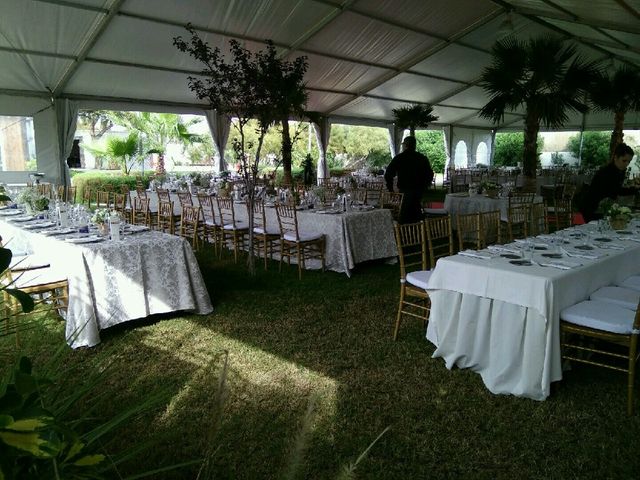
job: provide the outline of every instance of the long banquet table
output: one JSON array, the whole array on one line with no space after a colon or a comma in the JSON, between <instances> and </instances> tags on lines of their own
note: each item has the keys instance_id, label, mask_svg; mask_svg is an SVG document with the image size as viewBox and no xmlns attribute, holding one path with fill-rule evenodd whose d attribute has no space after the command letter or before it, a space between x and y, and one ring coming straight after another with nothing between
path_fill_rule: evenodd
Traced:
<instances>
[{"instance_id":1,"label":"long banquet table","mask_svg":"<svg viewBox=\"0 0 640 480\"><path fill-rule=\"evenodd\" d=\"M297 213L299 227L302 232L324 234L326 240L325 265L327 269L349 275L356 264L371 260L396 258L397 254L393 225L393 219L390 209L375 209L363 211L353 210L345 213L333 214L319 214L317 210L302 210ZM247 209L245 202L236 202L235 207L235 216L240 223L246 225L248 221ZM277 231L278 223L275 208L267 206L266 211L267 225L273 225ZM310 260L305 263L307 268L314 269L321 268L320 260ZM171 199L174 203L174 213L179 215L180 209L177 195L171 192ZM157 195L149 191L150 207L157 207ZM197 197L193 196L193 205L198 205ZM131 192L131 197L135 198L136 192Z\"/></svg>"},{"instance_id":2,"label":"long banquet table","mask_svg":"<svg viewBox=\"0 0 640 480\"><path fill-rule=\"evenodd\" d=\"M631 275L640 273L640 235L625 235L613 233L613 242L625 248L621 250L595 248L601 259L571 258L583 265L566 270L540 266L517 266L500 256L489 259L483 259L457 255L440 259L428 283L432 307L426 336L437 348L432 356L443 358L447 367L470 368L480 374L487 388L493 393L512 394L543 401L550 393L550 383L562 379L559 328L559 317L561 310L586 299L600 287L620 282ZM540 263L542 254L536 253L533 260ZM592 230L593 226L587 225L578 230Z\"/></svg>"},{"instance_id":3,"label":"long banquet table","mask_svg":"<svg viewBox=\"0 0 640 480\"><path fill-rule=\"evenodd\" d=\"M212 310L211 301L190 244L180 237L149 231L127 235L120 241L107 240L94 243L76 244L70 243L61 236L47 236L6 221L9 217L2 217L0 229L5 245L16 254L37 253L50 259L52 268L67 275L69 284L69 303L66 319L66 338L71 347L93 346L100 343L99 330L121 323L155 314L186 310L199 314L209 314Z\"/></svg>"},{"instance_id":4,"label":"long banquet table","mask_svg":"<svg viewBox=\"0 0 640 480\"><path fill-rule=\"evenodd\" d=\"M499 210L501 213L501 219L507 221L508 211L508 197L503 197L493 198L480 194L471 195L467 193L452 193L445 196L444 208L451 216L455 225L455 219L458 214L463 215L473 213L494 211ZM534 199L535 202L542 202L542 196L536 196Z\"/></svg>"}]
</instances>

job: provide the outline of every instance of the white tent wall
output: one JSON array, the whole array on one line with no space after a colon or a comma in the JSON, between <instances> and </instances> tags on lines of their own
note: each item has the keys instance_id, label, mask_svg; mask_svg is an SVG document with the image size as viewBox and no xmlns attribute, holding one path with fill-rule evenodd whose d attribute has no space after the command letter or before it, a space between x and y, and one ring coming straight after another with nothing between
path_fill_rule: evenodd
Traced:
<instances>
[{"instance_id":1,"label":"white tent wall","mask_svg":"<svg viewBox=\"0 0 640 480\"><path fill-rule=\"evenodd\" d=\"M50 100L45 98L0 94L0 115L33 117L34 130L37 165L37 171L45 174L44 181L58 183L62 177L62 169L59 160L59 146L57 134L57 125L56 114ZM6 171L0 173L0 182L7 183L25 183L30 181L29 172Z\"/></svg>"}]
</instances>

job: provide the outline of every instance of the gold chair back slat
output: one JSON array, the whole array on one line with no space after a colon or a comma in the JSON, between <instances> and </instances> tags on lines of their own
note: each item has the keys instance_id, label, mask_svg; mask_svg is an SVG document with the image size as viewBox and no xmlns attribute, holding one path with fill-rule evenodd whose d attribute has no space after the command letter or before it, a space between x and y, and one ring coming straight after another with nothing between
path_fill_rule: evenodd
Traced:
<instances>
[{"instance_id":1,"label":"gold chair back slat","mask_svg":"<svg viewBox=\"0 0 640 480\"><path fill-rule=\"evenodd\" d=\"M138 225L143 225L150 226L150 215L149 206L150 200L146 198L135 197L134 199L132 213L132 223Z\"/></svg>"},{"instance_id":2,"label":"gold chair back slat","mask_svg":"<svg viewBox=\"0 0 640 480\"><path fill-rule=\"evenodd\" d=\"M169 189L164 189L158 188L157 187L156 192L158 199L158 203L162 201L166 202L170 202L171 201Z\"/></svg>"},{"instance_id":3,"label":"gold chair back slat","mask_svg":"<svg viewBox=\"0 0 640 480\"><path fill-rule=\"evenodd\" d=\"M429 218L424 221L429 252L430 267L434 268L438 259L448 256L453 255L453 238L452 231L451 218L448 214L447 216Z\"/></svg>"},{"instance_id":4,"label":"gold chair back slat","mask_svg":"<svg viewBox=\"0 0 640 480\"><path fill-rule=\"evenodd\" d=\"M114 209L118 212L121 217L125 219L128 217L127 210L127 196L122 193L114 193L114 199L113 203Z\"/></svg>"},{"instance_id":5,"label":"gold chair back slat","mask_svg":"<svg viewBox=\"0 0 640 480\"><path fill-rule=\"evenodd\" d=\"M400 266L401 279L405 279L407 273L416 270L427 270L427 250L426 233L422 222L407 224L394 223L395 234Z\"/></svg>"},{"instance_id":6,"label":"gold chair back slat","mask_svg":"<svg viewBox=\"0 0 640 480\"><path fill-rule=\"evenodd\" d=\"M180 236L187 239L190 243L195 251L197 251L199 244L198 238L199 228L199 222L201 213L199 206L182 205L182 212L180 224Z\"/></svg>"},{"instance_id":7,"label":"gold chair back slat","mask_svg":"<svg viewBox=\"0 0 640 480\"><path fill-rule=\"evenodd\" d=\"M167 201L161 200L158 205L158 219L157 226L160 231L171 234L175 234L175 226L174 205L173 201Z\"/></svg>"},{"instance_id":8,"label":"gold chair back slat","mask_svg":"<svg viewBox=\"0 0 640 480\"><path fill-rule=\"evenodd\" d=\"M487 245L496 244L502 244L501 220L500 222L501 214L500 210L493 211L480 213L481 235L481 248L485 248Z\"/></svg>"},{"instance_id":9,"label":"gold chair back slat","mask_svg":"<svg viewBox=\"0 0 640 480\"><path fill-rule=\"evenodd\" d=\"M188 206L193 206L193 201L192 194L189 192L182 191L177 193L178 199L181 207Z\"/></svg>"},{"instance_id":10,"label":"gold chair back slat","mask_svg":"<svg viewBox=\"0 0 640 480\"><path fill-rule=\"evenodd\" d=\"M459 250L464 250L466 245L470 246L471 248L478 249L482 248L482 232L480 214L478 213L473 213L469 214L458 214L456 217L457 231Z\"/></svg>"}]
</instances>

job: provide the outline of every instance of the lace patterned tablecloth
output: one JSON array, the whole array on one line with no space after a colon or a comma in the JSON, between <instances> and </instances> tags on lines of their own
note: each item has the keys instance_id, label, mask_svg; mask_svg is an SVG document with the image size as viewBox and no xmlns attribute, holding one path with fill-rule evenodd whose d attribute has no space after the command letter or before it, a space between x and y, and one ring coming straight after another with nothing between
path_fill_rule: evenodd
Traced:
<instances>
[{"instance_id":1,"label":"lace patterned tablecloth","mask_svg":"<svg viewBox=\"0 0 640 480\"><path fill-rule=\"evenodd\" d=\"M393 227L393 219L390 209L378 209L368 211L352 211L340 214L319 214L311 210L303 210L298 212L298 224L301 232L323 233L326 237L325 265L328 270L349 274L357 263L372 260L397 257L397 251ZM248 217L246 205L242 202L234 203L236 219L240 225L247 225ZM277 231L278 223L275 208L266 207L267 225L273 225ZM147 192L151 208L157 210L158 201L156 192ZM170 193L171 199L174 203L174 213L179 216L181 209L176 193ZM307 260L304 265L309 269L321 269L321 261ZM193 204L198 205L197 196L192 196ZM131 198L135 197L138 193L131 191ZM214 208L218 213L214 198Z\"/></svg>"},{"instance_id":2,"label":"lace patterned tablecloth","mask_svg":"<svg viewBox=\"0 0 640 480\"><path fill-rule=\"evenodd\" d=\"M34 252L50 258L52 268L67 275L69 282L69 303L66 332L68 342L73 348L97 345L100 341L99 330L121 323L155 314L185 310L204 315L212 311L211 301L196 260L190 245L183 238L157 232L143 232L125 236L121 241L106 241L84 244L71 244L58 237L49 237L21 229L2 220L0 227L5 244L17 254Z\"/></svg>"}]
</instances>

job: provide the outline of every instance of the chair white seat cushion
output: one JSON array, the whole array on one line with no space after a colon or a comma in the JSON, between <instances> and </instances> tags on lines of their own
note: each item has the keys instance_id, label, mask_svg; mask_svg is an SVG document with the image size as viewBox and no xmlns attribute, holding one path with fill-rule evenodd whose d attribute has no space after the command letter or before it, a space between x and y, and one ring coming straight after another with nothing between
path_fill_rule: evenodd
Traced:
<instances>
[{"instance_id":1,"label":"chair white seat cushion","mask_svg":"<svg viewBox=\"0 0 640 480\"><path fill-rule=\"evenodd\" d=\"M426 290L429 279L432 273L431 269L427 271L419 270L421 271L417 271L411 272L406 275L406 282L412 285Z\"/></svg>"},{"instance_id":2,"label":"chair white seat cushion","mask_svg":"<svg viewBox=\"0 0 640 480\"><path fill-rule=\"evenodd\" d=\"M623 281L619 286L623 287L640 291L640 275L636 275L629 277Z\"/></svg>"},{"instance_id":3,"label":"chair white seat cushion","mask_svg":"<svg viewBox=\"0 0 640 480\"><path fill-rule=\"evenodd\" d=\"M297 239L294 233L291 232L284 234L284 239L291 242L307 242L311 241L318 240L323 236L322 234L302 232L299 233L299 239Z\"/></svg>"},{"instance_id":4,"label":"chair white seat cushion","mask_svg":"<svg viewBox=\"0 0 640 480\"><path fill-rule=\"evenodd\" d=\"M208 221L205 221L206 226L213 227L218 227L219 229L220 225L216 222L214 222L210 220L206 220Z\"/></svg>"},{"instance_id":5,"label":"chair white seat cushion","mask_svg":"<svg viewBox=\"0 0 640 480\"><path fill-rule=\"evenodd\" d=\"M635 315L634 311L606 302L590 300L581 302L565 309L560 314L560 319L569 323L612 333L621 334L629 334L631 333Z\"/></svg>"},{"instance_id":6,"label":"chair white seat cushion","mask_svg":"<svg viewBox=\"0 0 640 480\"><path fill-rule=\"evenodd\" d=\"M260 227L255 227L254 229L254 233L261 235L265 234L270 235L280 235L280 232L278 228L267 226L266 231L264 228Z\"/></svg>"},{"instance_id":7,"label":"chair white seat cushion","mask_svg":"<svg viewBox=\"0 0 640 480\"><path fill-rule=\"evenodd\" d=\"M227 224L226 223L223 227L224 230L247 230L247 227L239 225Z\"/></svg>"},{"instance_id":8,"label":"chair white seat cushion","mask_svg":"<svg viewBox=\"0 0 640 480\"><path fill-rule=\"evenodd\" d=\"M431 215L447 215L449 212L444 208L425 208L422 210L424 214Z\"/></svg>"},{"instance_id":9,"label":"chair white seat cushion","mask_svg":"<svg viewBox=\"0 0 640 480\"><path fill-rule=\"evenodd\" d=\"M640 291L622 287L609 286L605 286L592 293L589 299L611 303L631 310L636 310L640 299Z\"/></svg>"}]
</instances>

